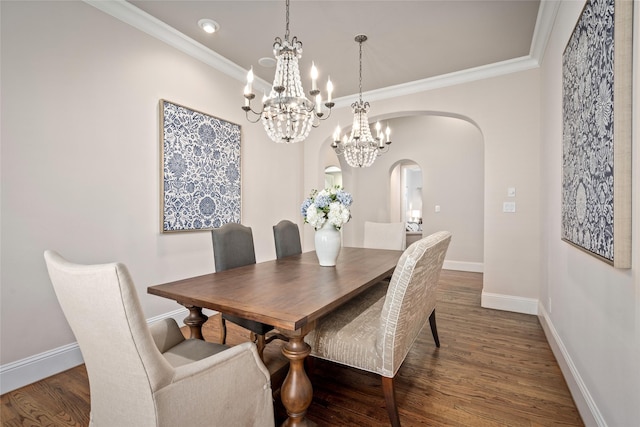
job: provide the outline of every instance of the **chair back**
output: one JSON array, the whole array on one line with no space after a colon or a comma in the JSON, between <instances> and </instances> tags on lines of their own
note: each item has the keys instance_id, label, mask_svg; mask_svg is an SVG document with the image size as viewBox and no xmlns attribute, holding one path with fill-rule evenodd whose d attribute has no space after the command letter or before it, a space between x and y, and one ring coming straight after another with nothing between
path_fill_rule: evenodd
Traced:
<instances>
[{"instance_id":1,"label":"chair back","mask_svg":"<svg viewBox=\"0 0 640 427\"><path fill-rule=\"evenodd\" d=\"M399 250L404 250L406 245L406 233L405 224L402 222L388 223L384 223L365 221L364 230L364 248Z\"/></svg>"},{"instance_id":2,"label":"chair back","mask_svg":"<svg viewBox=\"0 0 640 427\"><path fill-rule=\"evenodd\" d=\"M174 370L162 356L154 343L141 308L135 287L126 266L118 263L95 265L79 265L67 261L54 251L46 251L44 255L49 275L59 302L79 345L88 373L91 397L91 425L156 425L156 413L153 392L171 382Z\"/></svg>"},{"instance_id":3,"label":"chair back","mask_svg":"<svg viewBox=\"0 0 640 427\"><path fill-rule=\"evenodd\" d=\"M274 239L277 259L303 253L302 252L301 243L298 225L288 220L281 220L278 224L273 226Z\"/></svg>"},{"instance_id":4,"label":"chair back","mask_svg":"<svg viewBox=\"0 0 640 427\"><path fill-rule=\"evenodd\" d=\"M254 244L251 228L237 223L228 223L220 227L211 231L212 235L215 267L215 271L222 271L256 263Z\"/></svg>"},{"instance_id":5,"label":"chair back","mask_svg":"<svg viewBox=\"0 0 640 427\"><path fill-rule=\"evenodd\" d=\"M406 249L400 258L391 280L385 299L380 319L380 323L376 339L376 349L382 356L382 376L393 377L401 365L418 335L436 306L436 289L445 257L451 238L451 233L444 231L440 231L419 240Z\"/></svg>"}]
</instances>

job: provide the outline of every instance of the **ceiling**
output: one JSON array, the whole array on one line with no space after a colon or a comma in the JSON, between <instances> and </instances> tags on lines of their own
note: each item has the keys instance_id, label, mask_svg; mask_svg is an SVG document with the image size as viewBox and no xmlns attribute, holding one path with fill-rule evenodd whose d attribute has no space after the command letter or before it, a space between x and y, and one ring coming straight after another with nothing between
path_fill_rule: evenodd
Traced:
<instances>
[{"instance_id":1,"label":"ceiling","mask_svg":"<svg viewBox=\"0 0 640 427\"><path fill-rule=\"evenodd\" d=\"M487 65L529 56L533 48L539 1L525 0L371 1L292 0L290 7L290 37L297 36L303 43L303 52L300 64L303 85L307 91L310 85L309 71L313 59L320 73L319 85L322 90L329 74L333 83L335 98L358 94L358 44L353 40L357 34L366 34L368 39L363 46L363 92L405 84ZM205 46L245 70L253 66L254 74L271 84L275 70L258 65L259 58L273 57L272 47L275 36L285 38L285 2L272 0L250 1L129 0L130 5L154 17L198 43ZM198 21L203 18L213 19L221 26L218 32L209 35L199 28Z\"/></svg>"}]
</instances>

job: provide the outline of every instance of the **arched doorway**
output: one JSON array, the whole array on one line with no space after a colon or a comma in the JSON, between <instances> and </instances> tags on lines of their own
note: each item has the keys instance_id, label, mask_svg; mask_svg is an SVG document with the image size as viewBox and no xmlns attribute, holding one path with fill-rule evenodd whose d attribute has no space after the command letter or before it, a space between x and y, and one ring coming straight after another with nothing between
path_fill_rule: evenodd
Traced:
<instances>
[{"instance_id":1,"label":"arched doorway","mask_svg":"<svg viewBox=\"0 0 640 427\"><path fill-rule=\"evenodd\" d=\"M378 158L370 168L352 169L341 158L343 185L354 197L351 222L343 230L345 246L362 246L364 221L368 220L382 222L399 220L411 222L410 219L422 218L422 234L426 235L439 230L450 230L455 237L449 249L447 258L456 261L456 266L472 265L475 270L484 261L484 143L482 133L472 121L462 117L424 112L387 119L394 130L393 144L388 152ZM399 192L393 180L398 179L397 167L403 164L418 166L422 175L421 206L412 204L403 208ZM325 148L332 151L328 140Z\"/></svg>"}]
</instances>

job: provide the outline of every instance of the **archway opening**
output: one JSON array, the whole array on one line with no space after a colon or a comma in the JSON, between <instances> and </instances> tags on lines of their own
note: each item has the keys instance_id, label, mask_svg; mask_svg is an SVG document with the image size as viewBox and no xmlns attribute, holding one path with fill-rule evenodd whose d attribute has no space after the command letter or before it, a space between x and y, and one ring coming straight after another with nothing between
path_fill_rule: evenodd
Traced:
<instances>
[{"instance_id":1,"label":"archway opening","mask_svg":"<svg viewBox=\"0 0 640 427\"><path fill-rule=\"evenodd\" d=\"M394 130L393 144L388 152L378 158L370 168L350 168L340 159L344 187L353 194L352 220L343 230L345 246L362 246L364 221L388 222L405 221L409 229L417 228L420 236L441 230L451 231L455 237L448 251L447 259L455 261L456 269L464 269L467 264L475 271L484 262L484 143L483 136L476 124L471 120L454 115L428 112L411 114L387 119ZM405 183L401 185L403 165L405 171L420 170L422 185L413 185L410 190L405 174ZM412 197L411 191L420 192L421 198ZM328 140L325 149L332 151Z\"/></svg>"}]
</instances>

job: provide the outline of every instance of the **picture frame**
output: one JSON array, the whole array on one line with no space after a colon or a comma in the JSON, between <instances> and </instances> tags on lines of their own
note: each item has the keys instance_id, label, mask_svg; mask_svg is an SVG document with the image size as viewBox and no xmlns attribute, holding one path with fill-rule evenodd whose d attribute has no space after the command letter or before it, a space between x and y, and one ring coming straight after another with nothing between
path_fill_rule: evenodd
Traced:
<instances>
[{"instance_id":1,"label":"picture frame","mask_svg":"<svg viewBox=\"0 0 640 427\"><path fill-rule=\"evenodd\" d=\"M166 100L160 99L160 133L161 233L188 231L210 230L230 222L241 223L241 126L213 116Z\"/></svg>"},{"instance_id":2,"label":"picture frame","mask_svg":"<svg viewBox=\"0 0 640 427\"><path fill-rule=\"evenodd\" d=\"M563 104L562 178L562 209L561 236L562 240L618 268L631 268L631 149L632 83L632 40L633 2L617 0L588 0L585 5L564 51L562 60Z\"/></svg>"}]
</instances>

